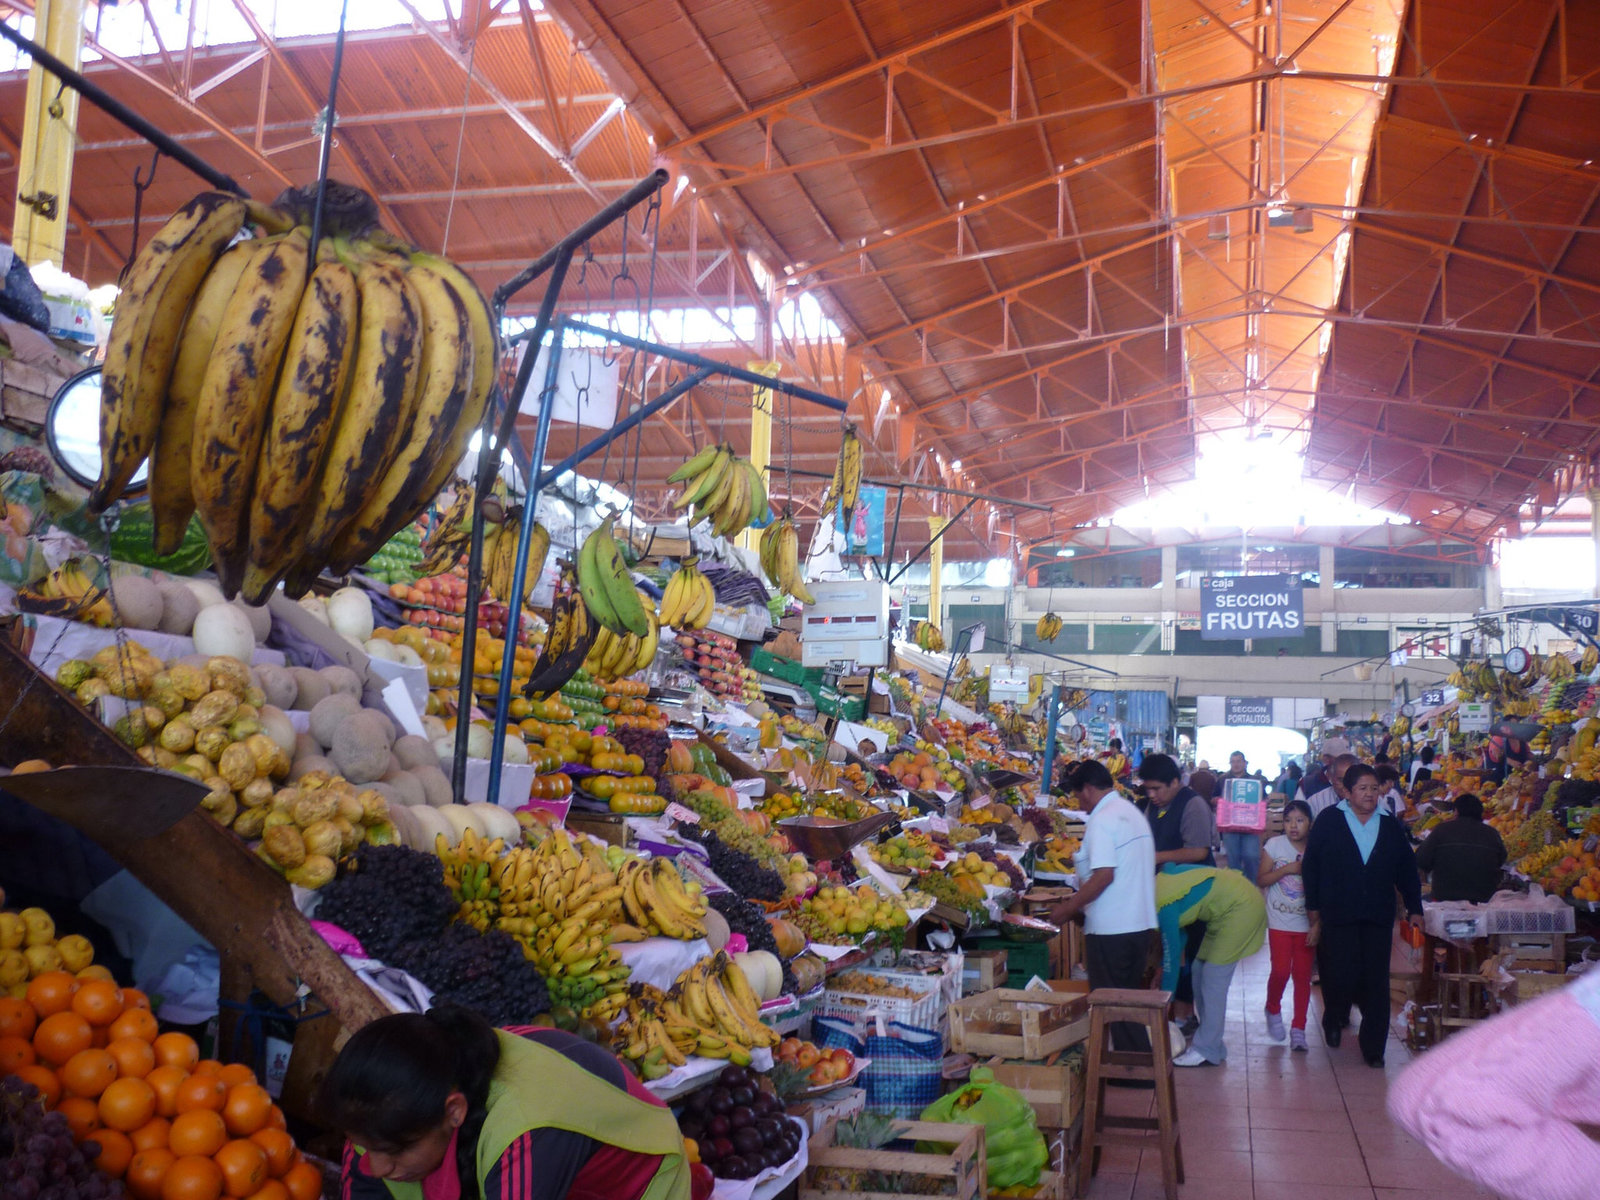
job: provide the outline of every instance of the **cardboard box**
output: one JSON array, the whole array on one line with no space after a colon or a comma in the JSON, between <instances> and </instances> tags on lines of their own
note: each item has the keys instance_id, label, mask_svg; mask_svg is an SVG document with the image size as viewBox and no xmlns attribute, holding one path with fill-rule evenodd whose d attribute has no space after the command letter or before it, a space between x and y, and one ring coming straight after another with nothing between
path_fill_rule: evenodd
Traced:
<instances>
[{"instance_id":1,"label":"cardboard box","mask_svg":"<svg viewBox=\"0 0 1600 1200\"><path fill-rule=\"evenodd\" d=\"M609 844L627 847L631 839L631 829L621 814L610 814L570 811L565 824L569 830L585 833Z\"/></svg>"}]
</instances>

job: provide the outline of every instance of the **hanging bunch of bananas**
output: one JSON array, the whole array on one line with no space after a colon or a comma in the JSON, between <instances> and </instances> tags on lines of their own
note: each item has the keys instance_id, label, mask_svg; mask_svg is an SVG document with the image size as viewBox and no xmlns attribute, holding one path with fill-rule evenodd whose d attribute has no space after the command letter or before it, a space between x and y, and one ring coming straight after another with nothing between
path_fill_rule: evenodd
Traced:
<instances>
[{"instance_id":1,"label":"hanging bunch of bananas","mask_svg":"<svg viewBox=\"0 0 1600 1200\"><path fill-rule=\"evenodd\" d=\"M522 508L507 510L503 523L486 525L483 558L484 582L490 592L503 602L510 603L519 546ZM522 550L526 565L522 599L526 601L532 594L544 567L550 544L550 535L543 525L536 521Z\"/></svg>"},{"instance_id":2,"label":"hanging bunch of bananas","mask_svg":"<svg viewBox=\"0 0 1600 1200\"><path fill-rule=\"evenodd\" d=\"M103 573L101 564L90 556L75 556L60 564L36 583L18 590L18 606L25 611L108 627L115 623L115 616L107 589L102 585Z\"/></svg>"},{"instance_id":3,"label":"hanging bunch of bananas","mask_svg":"<svg viewBox=\"0 0 1600 1200\"><path fill-rule=\"evenodd\" d=\"M1543 665L1543 676L1552 681L1562 681L1573 678L1577 673L1571 661L1566 654L1558 653L1550 655Z\"/></svg>"},{"instance_id":4,"label":"hanging bunch of bananas","mask_svg":"<svg viewBox=\"0 0 1600 1200\"><path fill-rule=\"evenodd\" d=\"M1600 650L1591 644L1584 649L1578 665L1578 674L1591 675L1600 665Z\"/></svg>"},{"instance_id":5,"label":"hanging bunch of bananas","mask_svg":"<svg viewBox=\"0 0 1600 1200\"><path fill-rule=\"evenodd\" d=\"M650 634L649 607L633 583L631 573L613 533L616 517L612 515L605 518L582 544L576 566L578 587L591 618L601 626L619 636L630 634L642 638Z\"/></svg>"},{"instance_id":6,"label":"hanging bunch of bananas","mask_svg":"<svg viewBox=\"0 0 1600 1200\"><path fill-rule=\"evenodd\" d=\"M453 847L442 833L436 836L434 852L444 866L444 881L461 907L456 918L486 932L500 912L497 862L506 851L505 839L487 840L479 837L474 829L468 827L462 833L459 841Z\"/></svg>"},{"instance_id":7,"label":"hanging bunch of bananas","mask_svg":"<svg viewBox=\"0 0 1600 1200\"><path fill-rule=\"evenodd\" d=\"M679 568L667 582L660 606L660 622L675 630L696 630L705 628L711 617L715 603L715 595L710 579L697 568L697 557L692 556L683 560Z\"/></svg>"},{"instance_id":8,"label":"hanging bunch of bananas","mask_svg":"<svg viewBox=\"0 0 1600 1200\"><path fill-rule=\"evenodd\" d=\"M528 697L555 695L585 663L595 645L602 628L591 616L579 589L576 572L566 563L556 589L547 639L532 667L523 692Z\"/></svg>"},{"instance_id":9,"label":"hanging bunch of bananas","mask_svg":"<svg viewBox=\"0 0 1600 1200\"><path fill-rule=\"evenodd\" d=\"M989 682L987 674L964 679L954 688L952 694L958 702L980 710L988 704Z\"/></svg>"},{"instance_id":10,"label":"hanging bunch of bananas","mask_svg":"<svg viewBox=\"0 0 1600 1200\"><path fill-rule=\"evenodd\" d=\"M763 571L776 588L790 595L803 604L815 604L815 597L805 585L800 565L798 532L791 518L787 515L768 526L763 532L758 543L759 556Z\"/></svg>"},{"instance_id":11,"label":"hanging bunch of bananas","mask_svg":"<svg viewBox=\"0 0 1600 1200\"><path fill-rule=\"evenodd\" d=\"M958 680L963 680L968 678L972 675L973 671L970 660L967 657L963 656L956 665L954 672L954 677Z\"/></svg>"},{"instance_id":12,"label":"hanging bunch of bananas","mask_svg":"<svg viewBox=\"0 0 1600 1200\"><path fill-rule=\"evenodd\" d=\"M843 436L834 474L820 516L825 518L836 509L847 517L853 512L859 498L863 466L863 449L853 424L845 422L843 428Z\"/></svg>"},{"instance_id":13,"label":"hanging bunch of bananas","mask_svg":"<svg viewBox=\"0 0 1600 1200\"><path fill-rule=\"evenodd\" d=\"M629 969L612 946L612 931L622 917L622 890L603 853L586 839L576 846L567 831L557 825L537 847L519 846L501 859L494 870L501 913L493 925L522 943L525 956L545 978L553 1003L571 1006L592 1020L608 1021L626 1004Z\"/></svg>"},{"instance_id":14,"label":"hanging bunch of bananas","mask_svg":"<svg viewBox=\"0 0 1600 1200\"><path fill-rule=\"evenodd\" d=\"M618 875L622 907L627 922L613 928L611 935L613 941L636 941L648 936L662 936L685 942L705 937L704 917L709 907L699 896L692 894L670 862L661 857L649 860L633 859L624 864Z\"/></svg>"},{"instance_id":15,"label":"hanging bunch of bananas","mask_svg":"<svg viewBox=\"0 0 1600 1200\"><path fill-rule=\"evenodd\" d=\"M457 484L451 504L428 531L422 543L423 558L417 569L418 577L425 577L446 574L470 551L473 505L475 493L472 485L462 482Z\"/></svg>"},{"instance_id":16,"label":"hanging bunch of bananas","mask_svg":"<svg viewBox=\"0 0 1600 1200\"><path fill-rule=\"evenodd\" d=\"M359 189L330 183L322 237L313 262L308 229L316 188L289 189L269 208L220 191L201 193L174 215L137 255L118 299L104 366L101 415L102 472L89 498L92 511L102 511L122 495L139 464L148 459L155 551L169 554L180 544L191 515L198 511L223 591L261 604L280 582L296 597L326 568L339 573L367 560L426 506L449 478L481 420L495 375L498 339L490 308L472 281L448 259L416 250L377 226L377 202ZM239 240L248 223L257 235Z\"/></svg>"},{"instance_id":17,"label":"hanging bunch of bananas","mask_svg":"<svg viewBox=\"0 0 1600 1200\"><path fill-rule=\"evenodd\" d=\"M754 522L760 524L771 519L765 482L760 471L749 461L738 456L729 444L720 443L701 450L668 477L669 482L683 484L683 490L673 502L673 509L692 508L690 529L709 519L714 535L726 538L738 533Z\"/></svg>"},{"instance_id":18,"label":"hanging bunch of bananas","mask_svg":"<svg viewBox=\"0 0 1600 1200\"><path fill-rule=\"evenodd\" d=\"M944 636L938 624L927 620L920 620L913 626L912 639L917 646L925 652L934 653L943 652L946 648Z\"/></svg>"},{"instance_id":19,"label":"hanging bunch of bananas","mask_svg":"<svg viewBox=\"0 0 1600 1200\"><path fill-rule=\"evenodd\" d=\"M584 667L597 682L608 682L631 675L648 667L654 660L659 642L660 623L648 598L640 593L640 599L644 603L648 627L647 635L640 637L632 633L619 636L602 626L584 661Z\"/></svg>"},{"instance_id":20,"label":"hanging bunch of bananas","mask_svg":"<svg viewBox=\"0 0 1600 1200\"><path fill-rule=\"evenodd\" d=\"M1049 612L1040 618L1036 626L1036 636L1039 640L1049 643L1054 642L1061 632L1063 627L1063 622L1061 617L1053 612Z\"/></svg>"},{"instance_id":21,"label":"hanging bunch of bananas","mask_svg":"<svg viewBox=\"0 0 1600 1200\"><path fill-rule=\"evenodd\" d=\"M659 1007L667 1034L691 1027L697 1031L694 1053L701 1056L727 1059L738 1065L749 1065L751 1049L776 1045L781 1039L775 1031L760 1021L758 1000L742 969L720 950L680 973Z\"/></svg>"},{"instance_id":22,"label":"hanging bunch of bananas","mask_svg":"<svg viewBox=\"0 0 1600 1200\"><path fill-rule=\"evenodd\" d=\"M1409 717L1402 715L1395 719L1389 730L1391 736L1397 738L1405 737L1411 730L1411 721Z\"/></svg>"}]
</instances>

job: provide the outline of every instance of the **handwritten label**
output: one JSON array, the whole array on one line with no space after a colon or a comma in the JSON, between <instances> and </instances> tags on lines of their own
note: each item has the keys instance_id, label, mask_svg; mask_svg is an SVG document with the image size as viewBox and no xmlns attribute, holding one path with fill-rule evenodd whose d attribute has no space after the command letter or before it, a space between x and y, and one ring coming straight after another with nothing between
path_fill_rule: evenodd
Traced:
<instances>
[{"instance_id":1,"label":"handwritten label","mask_svg":"<svg viewBox=\"0 0 1600 1200\"><path fill-rule=\"evenodd\" d=\"M930 817L930 830L935 833L944 834L948 834L949 830L949 823L947 819L942 817Z\"/></svg>"},{"instance_id":2,"label":"handwritten label","mask_svg":"<svg viewBox=\"0 0 1600 1200\"><path fill-rule=\"evenodd\" d=\"M668 804L665 810L665 815L672 820L690 824L699 824L701 819L699 814L675 802Z\"/></svg>"}]
</instances>

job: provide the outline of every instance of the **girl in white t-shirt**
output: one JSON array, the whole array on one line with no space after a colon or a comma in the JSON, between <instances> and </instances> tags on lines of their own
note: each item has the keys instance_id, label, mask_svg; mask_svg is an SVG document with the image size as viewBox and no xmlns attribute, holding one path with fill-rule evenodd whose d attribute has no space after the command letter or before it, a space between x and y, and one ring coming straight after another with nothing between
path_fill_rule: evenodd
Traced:
<instances>
[{"instance_id":1,"label":"girl in white t-shirt","mask_svg":"<svg viewBox=\"0 0 1600 1200\"><path fill-rule=\"evenodd\" d=\"M1291 977L1294 984L1294 1016L1290 1034L1291 1050L1308 1051L1305 1032L1315 952L1310 944L1301 862L1313 821L1310 808L1304 801L1289 801L1284 807L1284 834L1273 837L1263 846L1257 881L1265 889L1271 966L1266 1003L1267 1026L1272 1039L1281 1041L1285 1034L1281 1013L1281 999Z\"/></svg>"}]
</instances>

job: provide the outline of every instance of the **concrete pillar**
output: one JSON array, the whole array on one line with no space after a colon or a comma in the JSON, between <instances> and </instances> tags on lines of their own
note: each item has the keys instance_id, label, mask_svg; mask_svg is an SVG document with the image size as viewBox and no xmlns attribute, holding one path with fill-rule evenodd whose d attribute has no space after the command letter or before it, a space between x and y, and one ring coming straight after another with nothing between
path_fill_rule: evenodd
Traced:
<instances>
[{"instance_id":1,"label":"concrete pillar","mask_svg":"<svg viewBox=\"0 0 1600 1200\"><path fill-rule=\"evenodd\" d=\"M1334 653L1337 649L1338 614L1336 609L1337 597L1335 586L1335 552L1332 546L1319 546L1319 596L1322 613L1322 621L1320 629L1320 648L1323 653Z\"/></svg>"},{"instance_id":2,"label":"concrete pillar","mask_svg":"<svg viewBox=\"0 0 1600 1200\"><path fill-rule=\"evenodd\" d=\"M62 88L57 78L33 63L28 74L17 178L17 195L53 196L54 214L50 219L17 199L11 241L17 256L30 266L49 260L57 266L63 265L79 99L77 92ZM36 7L34 36L46 50L76 69L81 66L84 0L40 0Z\"/></svg>"},{"instance_id":3,"label":"concrete pillar","mask_svg":"<svg viewBox=\"0 0 1600 1200\"><path fill-rule=\"evenodd\" d=\"M1484 566L1483 607L1488 610L1496 610L1503 604L1502 594L1500 566L1492 557Z\"/></svg>"},{"instance_id":4,"label":"concrete pillar","mask_svg":"<svg viewBox=\"0 0 1600 1200\"><path fill-rule=\"evenodd\" d=\"M929 551L930 579L929 606L929 621L942 626L942 584L943 540L939 536L948 524L948 517L930 516L928 520L931 538L935 539ZM947 644L952 644L955 631L945 630Z\"/></svg>"},{"instance_id":5,"label":"concrete pillar","mask_svg":"<svg viewBox=\"0 0 1600 1200\"><path fill-rule=\"evenodd\" d=\"M1588 493L1589 500L1591 507L1591 530L1595 563L1595 574L1594 589L1600 589L1600 488L1591 488Z\"/></svg>"}]
</instances>

